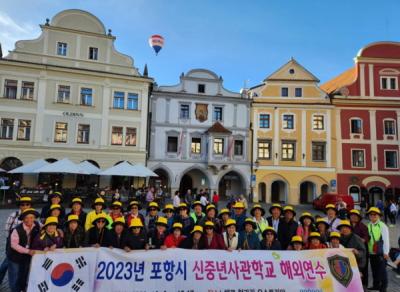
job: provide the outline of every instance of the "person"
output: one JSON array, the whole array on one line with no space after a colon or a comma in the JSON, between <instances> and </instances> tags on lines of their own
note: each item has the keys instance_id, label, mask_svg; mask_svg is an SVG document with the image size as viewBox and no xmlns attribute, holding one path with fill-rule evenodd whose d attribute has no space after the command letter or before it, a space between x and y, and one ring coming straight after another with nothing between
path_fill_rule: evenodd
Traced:
<instances>
[{"instance_id":1,"label":"person","mask_svg":"<svg viewBox=\"0 0 400 292\"><path fill-rule=\"evenodd\" d=\"M280 244L281 242L282 250L286 250L289 247L292 237L296 235L297 229L299 225L297 221L295 221L296 212L295 211L293 207L288 205L283 208L283 211L284 219L282 223L281 230L281 235L282 233Z\"/></svg>"},{"instance_id":2,"label":"person","mask_svg":"<svg viewBox=\"0 0 400 292\"><path fill-rule=\"evenodd\" d=\"M240 232L242 231L244 227L244 223L246 218L246 212L244 204L241 202L236 202L233 206L233 212L231 216L231 218L235 220L237 225L237 231Z\"/></svg>"},{"instance_id":3,"label":"person","mask_svg":"<svg viewBox=\"0 0 400 292\"><path fill-rule=\"evenodd\" d=\"M338 217L342 220L346 218L347 216L347 206L346 202L344 202L342 197L338 197L338 199L335 206L337 211L338 211Z\"/></svg>"},{"instance_id":4,"label":"person","mask_svg":"<svg viewBox=\"0 0 400 292\"><path fill-rule=\"evenodd\" d=\"M263 250L282 250L281 244L277 238L277 234L275 230L273 228L268 226L264 231L262 235L264 237L263 238L260 244L260 249Z\"/></svg>"},{"instance_id":5,"label":"person","mask_svg":"<svg viewBox=\"0 0 400 292\"><path fill-rule=\"evenodd\" d=\"M303 250L303 240L301 236L298 236L296 235L292 237L290 246L287 248L290 250L299 251Z\"/></svg>"},{"instance_id":6,"label":"person","mask_svg":"<svg viewBox=\"0 0 400 292\"><path fill-rule=\"evenodd\" d=\"M303 244L307 244L309 240L308 239L309 235L316 230L313 224L314 220L314 219L310 213L308 212L303 212L299 219L300 223L300 224L297 229L296 234L296 235L301 236L303 240Z\"/></svg>"},{"instance_id":7,"label":"person","mask_svg":"<svg viewBox=\"0 0 400 292\"><path fill-rule=\"evenodd\" d=\"M327 243L327 247L330 248L343 248L345 247L341 244L340 243L341 234L338 232L330 232L329 239L329 241Z\"/></svg>"},{"instance_id":8,"label":"person","mask_svg":"<svg viewBox=\"0 0 400 292\"><path fill-rule=\"evenodd\" d=\"M380 209L376 207L371 207L367 212L370 221L367 226L369 234L368 250L370 257L370 262L372 273L373 282L373 286L367 289L371 290L375 290L386 291L388 285L388 281L386 267L386 262L388 258L390 244L388 227L380 220L382 214Z\"/></svg>"},{"instance_id":9,"label":"person","mask_svg":"<svg viewBox=\"0 0 400 292\"><path fill-rule=\"evenodd\" d=\"M260 249L260 242L258 236L255 231L256 225L254 221L250 218L247 218L244 223L244 228L245 229L240 232L239 233L239 248L245 250L256 250Z\"/></svg>"},{"instance_id":10,"label":"person","mask_svg":"<svg viewBox=\"0 0 400 292\"><path fill-rule=\"evenodd\" d=\"M394 201L394 200L391 199L389 202L389 212L388 216L389 216L390 223L389 227L394 227L396 224L396 218L398 210L397 206Z\"/></svg>"},{"instance_id":11,"label":"person","mask_svg":"<svg viewBox=\"0 0 400 292\"><path fill-rule=\"evenodd\" d=\"M177 209L179 206L181 202L180 197L179 191L175 191L174 197L173 200L173 206Z\"/></svg>"},{"instance_id":12,"label":"person","mask_svg":"<svg viewBox=\"0 0 400 292\"><path fill-rule=\"evenodd\" d=\"M228 208L222 208L218 215L218 219L220 219L221 224L222 228L222 232L226 231L225 225L226 227L226 223L230 218L231 220L230 215L231 214Z\"/></svg>"},{"instance_id":13,"label":"person","mask_svg":"<svg viewBox=\"0 0 400 292\"><path fill-rule=\"evenodd\" d=\"M215 228L215 232L216 232L220 234L222 233L222 227L220 221L217 216L217 211L216 207L212 204L209 204L206 208L205 214L206 214L204 218L202 218L198 224L204 227L205 222L210 221L212 221L214 224Z\"/></svg>"},{"instance_id":14,"label":"person","mask_svg":"<svg viewBox=\"0 0 400 292\"><path fill-rule=\"evenodd\" d=\"M352 231L352 226L349 220L341 220L337 227L341 233L340 243L346 248L352 249L354 255L357 261L357 264L360 271L365 267L366 261L366 250L365 245L361 238Z\"/></svg>"},{"instance_id":15,"label":"person","mask_svg":"<svg viewBox=\"0 0 400 292\"><path fill-rule=\"evenodd\" d=\"M321 238L319 232L311 232L309 236L308 237L308 241L306 245L306 249L312 250L315 249L323 249L327 248L325 244L321 242Z\"/></svg>"},{"instance_id":16,"label":"person","mask_svg":"<svg viewBox=\"0 0 400 292\"><path fill-rule=\"evenodd\" d=\"M84 205L82 199L77 197L73 199L72 200L70 206L71 210L68 214L67 217L70 215L77 215L79 218L79 223L83 228L85 225L87 213L83 210Z\"/></svg>"},{"instance_id":17,"label":"person","mask_svg":"<svg viewBox=\"0 0 400 292\"><path fill-rule=\"evenodd\" d=\"M112 220L110 216L102 211L106 208L104 199L100 198L96 198L93 204L92 203L92 208L93 210L88 213L86 217L85 227L85 231L89 231L89 229L93 228L93 221L97 218L99 214L104 213L107 221L106 227L107 227L111 228Z\"/></svg>"},{"instance_id":18,"label":"person","mask_svg":"<svg viewBox=\"0 0 400 292\"><path fill-rule=\"evenodd\" d=\"M36 252L32 248L33 240L40 231L40 224L35 220L39 217L39 213L34 208L28 208L23 211L19 217L21 223L15 227L11 233L7 246L8 268L8 279L10 288L12 292L17 291L25 291L27 283L31 258Z\"/></svg>"},{"instance_id":19,"label":"person","mask_svg":"<svg viewBox=\"0 0 400 292\"><path fill-rule=\"evenodd\" d=\"M122 207L122 203L119 201L114 201L110 206L110 211L109 215L111 218L114 223L117 218L123 218Z\"/></svg>"},{"instance_id":20,"label":"person","mask_svg":"<svg viewBox=\"0 0 400 292\"><path fill-rule=\"evenodd\" d=\"M248 209L248 204L247 200L243 194L240 194L238 200L238 202L242 202L246 210Z\"/></svg>"},{"instance_id":21,"label":"person","mask_svg":"<svg viewBox=\"0 0 400 292\"><path fill-rule=\"evenodd\" d=\"M200 201L195 201L192 205L193 212L190 213L190 216L193 220L194 224L197 224L201 219L205 217L205 213L203 213L202 209L202 205Z\"/></svg>"},{"instance_id":22,"label":"person","mask_svg":"<svg viewBox=\"0 0 400 292\"><path fill-rule=\"evenodd\" d=\"M214 223L212 221L209 221L205 222L204 227L205 233L203 234L202 243L204 245L204 249L221 249L221 250L225 249L225 245L222 236L216 233L214 229L215 229Z\"/></svg>"},{"instance_id":23,"label":"person","mask_svg":"<svg viewBox=\"0 0 400 292\"><path fill-rule=\"evenodd\" d=\"M123 249L125 245L125 243L127 236L127 232L125 228L125 221L124 217L117 217L112 224L112 229L110 232L110 247L113 248Z\"/></svg>"},{"instance_id":24,"label":"person","mask_svg":"<svg viewBox=\"0 0 400 292\"><path fill-rule=\"evenodd\" d=\"M167 230L168 232L172 231L172 227L175 220L175 215L174 213L175 209L173 205L174 204L166 204L163 210L162 211L164 215L167 219L168 225Z\"/></svg>"},{"instance_id":25,"label":"person","mask_svg":"<svg viewBox=\"0 0 400 292\"><path fill-rule=\"evenodd\" d=\"M47 219L49 217L56 217L57 219L58 224L57 228L61 230L64 226L65 221L61 216L62 207L58 204L54 204L50 206L48 217L45 218ZM43 223L45 222L44 220Z\"/></svg>"},{"instance_id":26,"label":"person","mask_svg":"<svg viewBox=\"0 0 400 292\"><path fill-rule=\"evenodd\" d=\"M191 205L193 200L192 191L191 189L188 189L184 197L184 202L188 205L190 206Z\"/></svg>"},{"instance_id":27,"label":"person","mask_svg":"<svg viewBox=\"0 0 400 292\"><path fill-rule=\"evenodd\" d=\"M183 227L182 223L177 222L173 224L172 229L172 233L168 235L165 239L164 244L165 248L175 248L179 247L180 243L186 238L186 236L182 234Z\"/></svg>"},{"instance_id":28,"label":"person","mask_svg":"<svg viewBox=\"0 0 400 292\"><path fill-rule=\"evenodd\" d=\"M203 211L209 203L208 199L206 195L206 193L202 192L200 199L200 201L202 205Z\"/></svg>"},{"instance_id":29,"label":"person","mask_svg":"<svg viewBox=\"0 0 400 292\"><path fill-rule=\"evenodd\" d=\"M329 229L328 230L329 232L334 231L338 232L337 227L338 223L339 225L340 220L341 219L337 218L337 210L334 204L327 204L325 207L325 211L326 215L325 220L327 221L329 225Z\"/></svg>"},{"instance_id":30,"label":"person","mask_svg":"<svg viewBox=\"0 0 400 292\"><path fill-rule=\"evenodd\" d=\"M283 237L284 237L283 233L282 228L284 224L284 219L281 217L283 209L281 205L279 204L272 204L272 205L269 209L269 213L272 215L267 218L267 219L269 226L273 227L277 234L278 241L282 241Z\"/></svg>"},{"instance_id":31,"label":"person","mask_svg":"<svg viewBox=\"0 0 400 292\"><path fill-rule=\"evenodd\" d=\"M225 224L225 230L222 234L225 246L225 248L229 251L235 250L239 249L239 234L236 230L236 221L233 219L228 219L226 223Z\"/></svg>"},{"instance_id":32,"label":"person","mask_svg":"<svg viewBox=\"0 0 400 292\"><path fill-rule=\"evenodd\" d=\"M320 218L316 219L316 225L315 223L318 232L320 233L321 237L321 242L326 244L329 240L329 234L328 230L330 226L329 225L325 219L326 218Z\"/></svg>"},{"instance_id":33,"label":"person","mask_svg":"<svg viewBox=\"0 0 400 292\"><path fill-rule=\"evenodd\" d=\"M145 220L143 215L139 213L139 210L141 210L141 205L138 201L134 200L129 203L129 207L127 211L127 213L125 217L125 220L128 226L130 226L132 220L136 218L140 219L144 225L145 221Z\"/></svg>"},{"instance_id":34,"label":"person","mask_svg":"<svg viewBox=\"0 0 400 292\"><path fill-rule=\"evenodd\" d=\"M148 190L147 194L146 195L146 201L148 205L152 202L154 201L154 187L150 187Z\"/></svg>"},{"instance_id":35,"label":"person","mask_svg":"<svg viewBox=\"0 0 400 292\"><path fill-rule=\"evenodd\" d=\"M168 228L167 219L164 217L159 216L161 217L158 217L155 223L155 228L151 230L148 234L149 244L149 248L154 249L159 249L163 246L165 238L166 238L167 234L167 226Z\"/></svg>"},{"instance_id":36,"label":"person","mask_svg":"<svg viewBox=\"0 0 400 292\"><path fill-rule=\"evenodd\" d=\"M252 218L256 225L256 230L255 230L258 236L260 241L263 239L262 233L269 225L268 226L268 221L264 218L265 212L265 211L260 204L254 204L251 210L250 209L250 214L251 214L253 218Z\"/></svg>"},{"instance_id":37,"label":"person","mask_svg":"<svg viewBox=\"0 0 400 292\"><path fill-rule=\"evenodd\" d=\"M132 250L139 250L144 249L148 250L149 249L149 245L147 242L147 237L144 231L144 226L142 221L138 218L133 218L129 226L129 232L126 237L126 239L124 242L124 249L126 252L130 252Z\"/></svg>"},{"instance_id":38,"label":"person","mask_svg":"<svg viewBox=\"0 0 400 292\"><path fill-rule=\"evenodd\" d=\"M157 202L150 202L148 205L147 209L147 213L148 213L145 217L145 223L144 223L146 230L147 228L147 233L151 233L154 229L155 227L155 223L157 220L159 216L158 215L159 210L160 212L160 208Z\"/></svg>"},{"instance_id":39,"label":"person","mask_svg":"<svg viewBox=\"0 0 400 292\"><path fill-rule=\"evenodd\" d=\"M203 227L199 225L195 225L192 231L191 232L191 236L186 237L180 244L179 247L181 248L188 249L192 249L199 250L204 249L204 243L201 239L203 234Z\"/></svg>"},{"instance_id":40,"label":"person","mask_svg":"<svg viewBox=\"0 0 400 292\"><path fill-rule=\"evenodd\" d=\"M33 240L32 247L33 250L49 251L53 251L57 248L63 247L63 240L60 234L57 230L58 224L59 226L58 218L54 216L48 216L46 220L40 231Z\"/></svg>"},{"instance_id":41,"label":"person","mask_svg":"<svg viewBox=\"0 0 400 292\"><path fill-rule=\"evenodd\" d=\"M78 215L72 214L67 216L67 221L65 224L63 239L63 244L64 248L77 248L84 247L85 245L85 234L83 226L81 223L80 219Z\"/></svg>"},{"instance_id":42,"label":"person","mask_svg":"<svg viewBox=\"0 0 400 292\"><path fill-rule=\"evenodd\" d=\"M212 200L212 204L216 206L216 207L218 210L219 198L220 200L219 195L215 190L213 193Z\"/></svg>"},{"instance_id":43,"label":"person","mask_svg":"<svg viewBox=\"0 0 400 292\"><path fill-rule=\"evenodd\" d=\"M192 231L194 225L194 221L193 220L189 215L188 213L189 209L187 204L185 203L181 203L178 209L179 213L176 218L176 222L178 222L182 224L182 229L181 231L184 236L189 236L191 231Z\"/></svg>"},{"instance_id":44,"label":"person","mask_svg":"<svg viewBox=\"0 0 400 292\"><path fill-rule=\"evenodd\" d=\"M107 222L108 224L107 216L104 212L100 212L102 213L97 214L96 218L92 221L92 226L87 233L87 240L86 240L89 246L98 248L99 247L109 247L111 244L111 239L110 230L106 228Z\"/></svg>"},{"instance_id":45,"label":"person","mask_svg":"<svg viewBox=\"0 0 400 292\"><path fill-rule=\"evenodd\" d=\"M121 194L119 193L119 189L117 188L112 196L112 203L116 202L121 200Z\"/></svg>"},{"instance_id":46,"label":"person","mask_svg":"<svg viewBox=\"0 0 400 292\"><path fill-rule=\"evenodd\" d=\"M61 193L56 191L56 192L51 193L48 198L49 199L49 203L43 207L41 213L40 218L43 220L48 217L49 212L51 205L61 205L62 198L62 194ZM65 218L65 208L61 206L60 218Z\"/></svg>"}]
</instances>

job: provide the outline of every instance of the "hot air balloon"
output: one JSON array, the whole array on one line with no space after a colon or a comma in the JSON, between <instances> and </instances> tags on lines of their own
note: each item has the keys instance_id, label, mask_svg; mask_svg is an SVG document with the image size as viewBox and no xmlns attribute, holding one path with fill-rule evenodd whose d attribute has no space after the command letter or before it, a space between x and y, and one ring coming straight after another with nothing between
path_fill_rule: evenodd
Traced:
<instances>
[{"instance_id":1,"label":"hot air balloon","mask_svg":"<svg viewBox=\"0 0 400 292\"><path fill-rule=\"evenodd\" d=\"M149 39L149 44L154 50L156 54L157 56L158 54L158 53L162 48L164 44L164 38L160 35L152 35Z\"/></svg>"}]
</instances>

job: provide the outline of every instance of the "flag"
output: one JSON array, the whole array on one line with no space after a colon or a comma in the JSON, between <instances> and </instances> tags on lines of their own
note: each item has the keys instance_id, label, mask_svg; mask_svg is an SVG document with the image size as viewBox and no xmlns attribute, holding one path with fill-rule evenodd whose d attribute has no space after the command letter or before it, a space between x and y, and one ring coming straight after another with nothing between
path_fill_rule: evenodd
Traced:
<instances>
[{"instance_id":1,"label":"flag","mask_svg":"<svg viewBox=\"0 0 400 292\"><path fill-rule=\"evenodd\" d=\"M180 158L182 155L182 150L183 146L182 148L183 144L182 146L183 140L183 129L180 134L179 140L178 143L178 157Z\"/></svg>"}]
</instances>

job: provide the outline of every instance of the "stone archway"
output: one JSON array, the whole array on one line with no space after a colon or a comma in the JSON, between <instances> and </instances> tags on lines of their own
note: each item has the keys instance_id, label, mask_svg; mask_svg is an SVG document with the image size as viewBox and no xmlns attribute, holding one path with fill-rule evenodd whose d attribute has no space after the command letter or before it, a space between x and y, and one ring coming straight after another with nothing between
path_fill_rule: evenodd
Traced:
<instances>
[{"instance_id":1,"label":"stone archway","mask_svg":"<svg viewBox=\"0 0 400 292\"><path fill-rule=\"evenodd\" d=\"M192 190L192 194L196 194L202 189L210 189L211 183L210 179L208 175L205 171L200 168L197 168L193 167L195 168L190 168L185 171L182 175L180 179L179 188L179 190L181 194L185 194L189 188Z\"/></svg>"},{"instance_id":2,"label":"stone archway","mask_svg":"<svg viewBox=\"0 0 400 292\"><path fill-rule=\"evenodd\" d=\"M316 190L317 192L316 184L312 182L308 181L305 181L300 184L300 204L311 204L315 198L316 196Z\"/></svg>"},{"instance_id":3,"label":"stone archway","mask_svg":"<svg viewBox=\"0 0 400 292\"><path fill-rule=\"evenodd\" d=\"M276 180L272 182L271 187L271 202L274 203L286 203L287 197L288 188L286 182L285 182L281 180Z\"/></svg>"},{"instance_id":4,"label":"stone archway","mask_svg":"<svg viewBox=\"0 0 400 292\"><path fill-rule=\"evenodd\" d=\"M232 170L223 175L220 179L218 185L218 192L221 198L224 199L230 198L233 196L235 197L239 195L247 195L246 192L246 185L244 180L241 174L234 170Z\"/></svg>"}]
</instances>

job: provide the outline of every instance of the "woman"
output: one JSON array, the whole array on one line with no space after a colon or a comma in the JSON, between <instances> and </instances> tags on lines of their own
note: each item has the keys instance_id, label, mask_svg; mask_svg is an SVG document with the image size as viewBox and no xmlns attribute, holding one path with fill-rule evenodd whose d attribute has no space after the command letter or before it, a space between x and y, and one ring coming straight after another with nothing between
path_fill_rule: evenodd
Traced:
<instances>
[{"instance_id":1,"label":"woman","mask_svg":"<svg viewBox=\"0 0 400 292\"><path fill-rule=\"evenodd\" d=\"M206 213L205 217L204 217L200 220L199 225L203 226L203 229L206 221L210 221L214 223L215 228L215 232L219 233L220 235L222 232L222 227L220 221L217 217L217 211L216 207L212 204L209 204L206 208L205 215Z\"/></svg>"},{"instance_id":2,"label":"woman","mask_svg":"<svg viewBox=\"0 0 400 292\"><path fill-rule=\"evenodd\" d=\"M175 248L179 247L180 243L187 237L183 235L182 234L183 225L181 223L177 222L178 223L174 223L172 227L172 233L168 235L165 239L164 244L165 248Z\"/></svg>"},{"instance_id":3,"label":"woman","mask_svg":"<svg viewBox=\"0 0 400 292\"><path fill-rule=\"evenodd\" d=\"M250 213L253 217L253 220L256 224L256 228L255 230L258 236L260 241L263 239L263 235L262 237L263 232L269 225L268 226L268 221L264 218L265 212L265 211L261 206L260 204L255 204L251 210Z\"/></svg>"},{"instance_id":4,"label":"woman","mask_svg":"<svg viewBox=\"0 0 400 292\"><path fill-rule=\"evenodd\" d=\"M122 207L122 203L119 201L115 201L111 204L110 208L111 210L109 214L113 222L115 222L115 220L119 218L123 218ZM124 221L125 223L125 220Z\"/></svg>"},{"instance_id":5,"label":"woman","mask_svg":"<svg viewBox=\"0 0 400 292\"><path fill-rule=\"evenodd\" d=\"M186 203L180 203L179 207L178 209L179 213L176 219L176 221L182 224L182 234L186 236L189 236L194 226L194 222L192 217L189 216L189 209Z\"/></svg>"},{"instance_id":6,"label":"woman","mask_svg":"<svg viewBox=\"0 0 400 292\"><path fill-rule=\"evenodd\" d=\"M345 248L340 243L341 234L338 232L332 232L330 233L329 242L327 243L327 247L330 248Z\"/></svg>"},{"instance_id":7,"label":"woman","mask_svg":"<svg viewBox=\"0 0 400 292\"><path fill-rule=\"evenodd\" d=\"M236 230L236 221L233 219L228 219L225 225L225 229L226 231L222 233L224 239L225 247L228 251L237 250L239 247L239 234Z\"/></svg>"},{"instance_id":8,"label":"woman","mask_svg":"<svg viewBox=\"0 0 400 292\"><path fill-rule=\"evenodd\" d=\"M300 216L299 220L301 224L298 227L296 233L296 235L301 236L303 240L303 243L306 244L308 243L308 238L310 234L310 233L315 231L315 227L313 225L314 219L310 213L309 212L305 212Z\"/></svg>"},{"instance_id":9,"label":"woman","mask_svg":"<svg viewBox=\"0 0 400 292\"><path fill-rule=\"evenodd\" d=\"M167 228L168 232L171 232L172 230L172 226L175 220L174 211L175 210L173 204L166 204L163 210L162 211L167 219L168 226Z\"/></svg>"},{"instance_id":10,"label":"woman","mask_svg":"<svg viewBox=\"0 0 400 292\"><path fill-rule=\"evenodd\" d=\"M255 231L256 225L254 221L250 218L246 218L244 224L244 230L239 233L239 248L245 250L256 250L260 249L260 242L258 236Z\"/></svg>"},{"instance_id":11,"label":"woman","mask_svg":"<svg viewBox=\"0 0 400 292\"><path fill-rule=\"evenodd\" d=\"M148 233L149 243L149 247L153 249L159 249L163 247L164 241L167 235L167 226L168 228L167 219L164 217L158 217L157 221L155 223L155 227L152 231Z\"/></svg>"},{"instance_id":12,"label":"woman","mask_svg":"<svg viewBox=\"0 0 400 292\"><path fill-rule=\"evenodd\" d=\"M50 216L46 220L40 232L33 241L32 245L32 249L36 250L49 251L53 251L57 248L61 248L63 246L63 242L62 238L57 230L58 222L57 217Z\"/></svg>"},{"instance_id":13,"label":"woman","mask_svg":"<svg viewBox=\"0 0 400 292\"><path fill-rule=\"evenodd\" d=\"M146 217L145 218L145 224L144 222L145 227L149 233L153 232L156 227L155 224L159 218L158 213L160 210L160 209L159 205L155 202L151 202L148 204L147 213L148 213Z\"/></svg>"},{"instance_id":14,"label":"woman","mask_svg":"<svg viewBox=\"0 0 400 292\"><path fill-rule=\"evenodd\" d=\"M115 219L112 225L112 229L110 233L110 248L114 248L123 249L124 247L125 242L127 234L126 235L125 225L125 221L124 217L120 217ZM118 201L114 202L115 203Z\"/></svg>"},{"instance_id":15,"label":"woman","mask_svg":"<svg viewBox=\"0 0 400 292\"><path fill-rule=\"evenodd\" d=\"M191 232L191 236L190 236L186 238L181 242L179 246L180 248L189 249L200 250L204 248L203 243L201 240L203 233L203 227L199 225L195 225L192 231Z\"/></svg>"},{"instance_id":16,"label":"woman","mask_svg":"<svg viewBox=\"0 0 400 292\"><path fill-rule=\"evenodd\" d=\"M73 215L69 215L66 224L65 224L63 241L64 245L64 248L77 248L84 247L85 245L85 233L82 225L81 224L80 219L77 215L71 214Z\"/></svg>"},{"instance_id":17,"label":"woman","mask_svg":"<svg viewBox=\"0 0 400 292\"><path fill-rule=\"evenodd\" d=\"M99 214L104 213L105 217L107 221L106 227L111 229L111 225L113 221L109 215L105 214L103 210L106 208L104 199L100 198L96 198L93 204L92 203L92 208L93 210L88 213L86 217L85 227L85 231L87 231L93 227L93 221L97 218Z\"/></svg>"},{"instance_id":18,"label":"woman","mask_svg":"<svg viewBox=\"0 0 400 292\"><path fill-rule=\"evenodd\" d=\"M130 252L132 250L139 250L144 249L148 250L149 249L149 245L147 243L147 237L144 231L144 226L142 221L138 218L135 218L131 220L131 224L129 226L129 232L126 238L124 245L124 249L126 252Z\"/></svg>"},{"instance_id":19,"label":"woman","mask_svg":"<svg viewBox=\"0 0 400 292\"><path fill-rule=\"evenodd\" d=\"M205 232L202 239L204 245L204 249L221 249L221 250L225 249L225 245L222 236L216 233L215 231L215 227L214 222L210 221L205 222L203 229L204 228Z\"/></svg>"},{"instance_id":20,"label":"woman","mask_svg":"<svg viewBox=\"0 0 400 292\"><path fill-rule=\"evenodd\" d=\"M84 208L83 202L81 198L74 198L71 203L70 205L71 211L68 215L77 215L79 218L79 224L83 227L84 227L86 220L86 216L87 216L86 212L83 211L83 206Z\"/></svg>"},{"instance_id":21,"label":"woman","mask_svg":"<svg viewBox=\"0 0 400 292\"><path fill-rule=\"evenodd\" d=\"M314 249L323 249L327 248L326 245L321 242L321 238L319 233L317 232L311 232L308 237L308 242L305 249L313 250Z\"/></svg>"},{"instance_id":22,"label":"woman","mask_svg":"<svg viewBox=\"0 0 400 292\"><path fill-rule=\"evenodd\" d=\"M126 215L125 220L127 224L127 226L130 226L133 219L137 218L141 220L143 225L145 224L145 220L143 215L138 212L141 210L141 206L139 202L137 201L132 201L129 203L129 207L127 211L128 214Z\"/></svg>"},{"instance_id":23,"label":"woman","mask_svg":"<svg viewBox=\"0 0 400 292\"><path fill-rule=\"evenodd\" d=\"M321 242L325 244L329 241L329 234L328 230L330 226L324 218L319 218L317 219L316 220L316 227L321 236Z\"/></svg>"},{"instance_id":24,"label":"woman","mask_svg":"<svg viewBox=\"0 0 400 292\"><path fill-rule=\"evenodd\" d=\"M222 208L218 215L218 219L220 219L221 224L222 228L222 232L226 231L225 227L226 223L230 217L231 212L230 211L228 208Z\"/></svg>"},{"instance_id":25,"label":"woman","mask_svg":"<svg viewBox=\"0 0 400 292\"><path fill-rule=\"evenodd\" d=\"M50 194L49 194L48 198L49 202L46 206L43 207L41 213L40 217L43 221L47 216L48 218L49 210L51 206L52 205L57 204L61 205L62 201L62 194L59 192L54 192ZM63 207L61 207L61 212L60 217L63 218L65 217L65 208Z\"/></svg>"},{"instance_id":26,"label":"woman","mask_svg":"<svg viewBox=\"0 0 400 292\"><path fill-rule=\"evenodd\" d=\"M297 236L297 235L292 237L290 247L289 245L288 250L292 250L299 251L303 250L303 240L301 236Z\"/></svg>"},{"instance_id":27,"label":"woman","mask_svg":"<svg viewBox=\"0 0 400 292\"><path fill-rule=\"evenodd\" d=\"M93 227L89 229L88 233L87 234L88 238L87 241L89 246L98 248L99 247L108 247L111 245L110 230L107 229L106 226L108 222L107 220L107 216L105 213L101 212L96 217L93 221L92 223Z\"/></svg>"},{"instance_id":28,"label":"woman","mask_svg":"<svg viewBox=\"0 0 400 292\"><path fill-rule=\"evenodd\" d=\"M263 231L262 235L263 239L261 242L261 248L259 249L266 250L282 250L281 245L277 238L277 234L273 227L268 227Z\"/></svg>"},{"instance_id":29,"label":"woman","mask_svg":"<svg viewBox=\"0 0 400 292\"><path fill-rule=\"evenodd\" d=\"M59 228L61 231L64 225L64 220L62 216L61 218L62 207L58 204L54 204L52 205L51 205L49 210L48 217L56 217L57 219L58 224L57 226L58 230Z\"/></svg>"}]
</instances>

